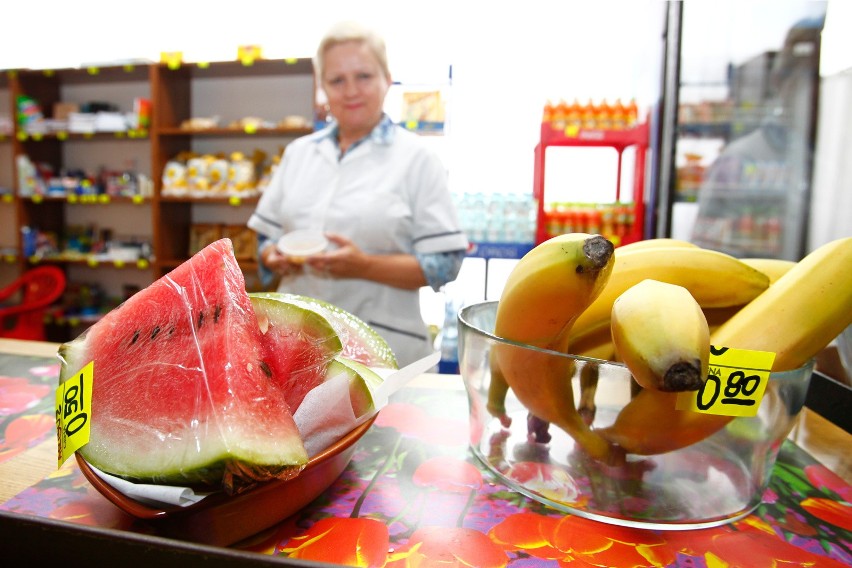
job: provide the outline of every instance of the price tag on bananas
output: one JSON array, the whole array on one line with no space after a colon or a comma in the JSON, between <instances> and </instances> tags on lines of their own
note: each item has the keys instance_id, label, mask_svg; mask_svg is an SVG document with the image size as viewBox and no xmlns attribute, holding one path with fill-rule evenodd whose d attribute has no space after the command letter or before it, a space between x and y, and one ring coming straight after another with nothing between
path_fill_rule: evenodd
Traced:
<instances>
[{"instance_id":1,"label":"price tag on bananas","mask_svg":"<svg viewBox=\"0 0 852 568\"><path fill-rule=\"evenodd\" d=\"M93 362L90 362L74 376L60 384L56 392L55 417L58 442L58 467L62 465L74 452L88 442L90 435L91 397L93 381Z\"/></svg>"},{"instance_id":2,"label":"price tag on bananas","mask_svg":"<svg viewBox=\"0 0 852 568\"><path fill-rule=\"evenodd\" d=\"M775 353L718 347L711 345L707 380L699 391L684 392L678 394L676 406L677 410L691 410L696 412L729 416L751 417L756 415L769 380L770 371L775 358Z\"/></svg>"}]
</instances>

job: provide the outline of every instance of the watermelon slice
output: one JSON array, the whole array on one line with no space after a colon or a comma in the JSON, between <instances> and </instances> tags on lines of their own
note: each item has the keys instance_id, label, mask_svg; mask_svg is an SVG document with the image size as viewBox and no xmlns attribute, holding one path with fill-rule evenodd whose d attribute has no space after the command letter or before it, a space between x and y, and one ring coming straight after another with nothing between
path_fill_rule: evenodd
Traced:
<instances>
[{"instance_id":1,"label":"watermelon slice","mask_svg":"<svg viewBox=\"0 0 852 568\"><path fill-rule=\"evenodd\" d=\"M296 304L263 297L250 297L262 334L262 355L271 377L283 388L290 411L295 413L307 393L313 388L324 381L329 364L342 350L341 341L330 322L321 314Z\"/></svg>"},{"instance_id":2,"label":"watermelon slice","mask_svg":"<svg viewBox=\"0 0 852 568\"><path fill-rule=\"evenodd\" d=\"M90 442L78 451L91 464L104 471L134 481L210 487L221 485L228 493L236 493L262 480L291 478L299 473L307 461L307 455L287 403L285 393L271 377L263 358L261 332L229 239L212 243L176 269L127 300L76 339L61 346L61 383L73 376L90 361L94 361Z\"/></svg>"},{"instance_id":3,"label":"watermelon slice","mask_svg":"<svg viewBox=\"0 0 852 568\"><path fill-rule=\"evenodd\" d=\"M385 340L377 332L361 319L349 312L332 304L311 297L295 294L274 292L250 293L251 298L266 298L299 305L323 316L330 322L343 344L341 357L356 361L368 366L394 369L398 369L398 363L393 352Z\"/></svg>"}]
</instances>

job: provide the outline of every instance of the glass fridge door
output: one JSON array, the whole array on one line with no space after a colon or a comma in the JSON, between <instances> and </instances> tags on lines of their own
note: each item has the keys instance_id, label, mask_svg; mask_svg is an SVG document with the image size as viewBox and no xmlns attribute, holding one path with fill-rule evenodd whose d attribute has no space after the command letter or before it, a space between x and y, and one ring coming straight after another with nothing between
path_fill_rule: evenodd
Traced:
<instances>
[{"instance_id":1,"label":"glass fridge door","mask_svg":"<svg viewBox=\"0 0 852 568\"><path fill-rule=\"evenodd\" d=\"M740 257L765 257L797 260L803 256L806 236L818 100L820 38L827 2L805 1L776 2L716 3L683 3L682 30L673 167L670 185L671 235Z\"/></svg>"}]
</instances>

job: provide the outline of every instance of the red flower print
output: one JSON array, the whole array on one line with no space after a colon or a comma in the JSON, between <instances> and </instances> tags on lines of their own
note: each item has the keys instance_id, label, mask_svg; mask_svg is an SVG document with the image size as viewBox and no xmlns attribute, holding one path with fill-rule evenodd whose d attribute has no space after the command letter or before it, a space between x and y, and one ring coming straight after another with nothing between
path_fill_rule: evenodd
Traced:
<instances>
[{"instance_id":1,"label":"red flower print","mask_svg":"<svg viewBox=\"0 0 852 568\"><path fill-rule=\"evenodd\" d=\"M51 392L51 388L47 385L34 385L29 383L26 379L16 377L0 376L0 416L15 414L28 410L40 402L46 396Z\"/></svg>"},{"instance_id":2,"label":"red flower print","mask_svg":"<svg viewBox=\"0 0 852 568\"><path fill-rule=\"evenodd\" d=\"M489 533L490 538L508 551L522 551L536 558L561 560L566 557L565 553L553 546L552 541L554 531L560 519L532 513L517 513L509 516L491 529Z\"/></svg>"},{"instance_id":3,"label":"red flower print","mask_svg":"<svg viewBox=\"0 0 852 568\"><path fill-rule=\"evenodd\" d=\"M448 492L463 493L479 488L482 484L482 476L480 471L473 465L465 461L455 458L446 456L439 456L428 459L418 466L414 473L412 480L414 484L423 487L429 487Z\"/></svg>"},{"instance_id":4,"label":"red flower print","mask_svg":"<svg viewBox=\"0 0 852 568\"><path fill-rule=\"evenodd\" d=\"M468 445L468 422L443 418L439 419L430 415L420 407L412 404L402 403L391 403L381 410L374 425L394 428L403 435L421 440L429 444L444 446L463 445Z\"/></svg>"},{"instance_id":5,"label":"red flower print","mask_svg":"<svg viewBox=\"0 0 852 568\"><path fill-rule=\"evenodd\" d=\"M569 504L576 504L580 491L574 479L563 468L544 463L534 462L519 462L514 464L506 471L504 475L520 484L553 501Z\"/></svg>"},{"instance_id":6,"label":"red flower print","mask_svg":"<svg viewBox=\"0 0 852 568\"><path fill-rule=\"evenodd\" d=\"M812 464L804 467L804 472L811 483L816 487L820 489L828 489L835 492L845 501L852 502L852 485L849 485L844 479L821 464Z\"/></svg>"},{"instance_id":7,"label":"red flower print","mask_svg":"<svg viewBox=\"0 0 852 568\"><path fill-rule=\"evenodd\" d=\"M716 534L711 540L704 555L708 565L756 568L778 568L782 566L818 566L828 568L843 566L839 562L824 556L820 556L793 545L773 534L768 534L762 530L743 525L744 530Z\"/></svg>"},{"instance_id":8,"label":"red flower print","mask_svg":"<svg viewBox=\"0 0 852 568\"><path fill-rule=\"evenodd\" d=\"M0 462L7 460L44 440L49 432L55 432L56 424L53 416L45 415L26 415L13 419L7 426L5 430L5 438L0 441Z\"/></svg>"},{"instance_id":9,"label":"red flower print","mask_svg":"<svg viewBox=\"0 0 852 568\"><path fill-rule=\"evenodd\" d=\"M424 527L415 531L410 538L404 550L392 552L389 557L388 568L402 568L430 566L452 568L459 567L496 568L506 566L509 558L501 549L484 534L474 529L443 527Z\"/></svg>"},{"instance_id":10,"label":"red flower print","mask_svg":"<svg viewBox=\"0 0 852 568\"><path fill-rule=\"evenodd\" d=\"M823 498L810 497L805 499L800 503L803 508L810 513L820 519L836 526L843 528L848 531L852 531L852 506L834 500Z\"/></svg>"},{"instance_id":11,"label":"red flower print","mask_svg":"<svg viewBox=\"0 0 852 568\"><path fill-rule=\"evenodd\" d=\"M381 567L385 565L389 544L388 530L385 524L371 519L331 517L319 520L301 536L291 538L280 551L292 558L361 567Z\"/></svg>"}]
</instances>

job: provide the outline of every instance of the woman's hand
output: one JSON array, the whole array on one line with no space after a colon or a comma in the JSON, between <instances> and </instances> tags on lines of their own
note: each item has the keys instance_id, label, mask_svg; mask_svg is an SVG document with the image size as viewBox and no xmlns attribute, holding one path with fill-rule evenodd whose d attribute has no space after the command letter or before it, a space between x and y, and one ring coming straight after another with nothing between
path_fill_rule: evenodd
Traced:
<instances>
[{"instance_id":1,"label":"woman's hand","mask_svg":"<svg viewBox=\"0 0 852 568\"><path fill-rule=\"evenodd\" d=\"M315 274L329 278L354 278L367 280L403 289L416 289L426 284L426 279L416 257L411 254L367 254L348 238L332 233L325 233L326 238L336 247L326 252L310 256L305 261Z\"/></svg>"},{"instance_id":2,"label":"woman's hand","mask_svg":"<svg viewBox=\"0 0 852 568\"><path fill-rule=\"evenodd\" d=\"M287 276L301 273L304 269L301 259L296 259L299 261L295 263L293 258L280 252L274 244L270 244L261 251L261 261L264 266L273 272L283 276Z\"/></svg>"},{"instance_id":3,"label":"woman's hand","mask_svg":"<svg viewBox=\"0 0 852 568\"><path fill-rule=\"evenodd\" d=\"M313 255L307 258L306 262L315 273L329 278L363 278L369 259L367 255L349 239L334 233L324 233L332 247L329 251Z\"/></svg>"}]
</instances>

